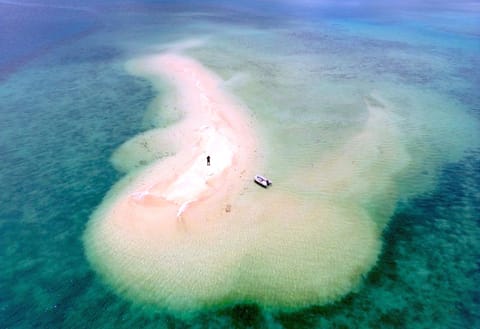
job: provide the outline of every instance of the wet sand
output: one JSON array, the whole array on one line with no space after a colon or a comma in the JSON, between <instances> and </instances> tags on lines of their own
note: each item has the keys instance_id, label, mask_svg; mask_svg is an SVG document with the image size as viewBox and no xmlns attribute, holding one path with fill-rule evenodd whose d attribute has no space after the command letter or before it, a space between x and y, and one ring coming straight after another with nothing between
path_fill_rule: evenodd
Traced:
<instances>
[{"instance_id":1,"label":"wet sand","mask_svg":"<svg viewBox=\"0 0 480 329\"><path fill-rule=\"evenodd\" d=\"M194 60L178 54L169 53L141 58L129 63L129 69L136 74L152 79L161 78L174 86L177 106L183 117L175 124L166 129L156 130L151 137L153 143L176 145L176 150L173 156L156 161L130 183L129 187L111 206L108 217L123 227L130 227L131 234L144 234L167 238L171 232L186 225L193 229L207 219L214 220L228 208L228 200L242 189L242 186L251 180L255 163L254 152L257 147L254 132L245 109L222 89L222 81ZM207 165L207 156L211 157L210 165Z\"/></svg>"}]
</instances>

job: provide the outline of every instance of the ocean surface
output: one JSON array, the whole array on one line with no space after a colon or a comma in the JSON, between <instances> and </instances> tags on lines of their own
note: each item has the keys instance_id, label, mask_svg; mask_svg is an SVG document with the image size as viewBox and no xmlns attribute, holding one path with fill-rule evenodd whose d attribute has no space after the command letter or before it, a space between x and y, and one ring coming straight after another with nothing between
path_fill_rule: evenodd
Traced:
<instances>
[{"instance_id":1,"label":"ocean surface","mask_svg":"<svg viewBox=\"0 0 480 329\"><path fill-rule=\"evenodd\" d=\"M388 3L367 0L354 2L267 0L234 4L228 1L0 1L0 269L0 328L480 328L480 92L480 7L476 2L416 1ZM358 159L367 169L358 184L359 196L354 199L379 226L382 245L377 261L358 286L342 298L325 305L313 305L293 310L271 309L254 302L230 304L189 314L178 314L159 305L149 305L127 297L106 281L85 255L85 230L91 216L112 186L124 175L113 168L110 158L121 144L155 125L169 125L171 121L158 122L149 116L148 108L158 92L149 81L128 73L124 63L135 57L172 48L180 49L223 78L226 88L250 109L265 148L258 153L266 164L264 169L281 191L312 206L300 209L299 217L329 193L318 188L323 178L315 169L362 130L368 117L367 104L376 104L390 113L388 126L399 132L385 144L359 145ZM290 260L299 270L305 265L300 258ZM388 189L376 189L388 180Z\"/></svg>"}]
</instances>

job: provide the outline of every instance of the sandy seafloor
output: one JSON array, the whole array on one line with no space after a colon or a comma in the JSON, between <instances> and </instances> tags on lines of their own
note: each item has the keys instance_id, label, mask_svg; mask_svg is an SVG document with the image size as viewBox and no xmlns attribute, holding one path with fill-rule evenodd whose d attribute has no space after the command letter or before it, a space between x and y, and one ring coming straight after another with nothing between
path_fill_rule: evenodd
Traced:
<instances>
[{"instance_id":1,"label":"sandy seafloor","mask_svg":"<svg viewBox=\"0 0 480 329\"><path fill-rule=\"evenodd\" d=\"M76 1L0 1L0 187L0 328L474 328L480 326L480 224L480 96L480 42L478 5L466 1L448 6L440 2L386 6L367 0L338 6L328 2L258 1L235 5L218 1ZM142 293L140 282L133 294L125 277L94 252L103 241L92 243L88 234L92 215L115 183L125 176L124 168L138 170L173 154L167 145L137 162L119 163L111 159L122 144L153 127L167 128L179 120L179 113L167 105L173 94L171 85L152 81L128 71L127 61L172 49L194 59L223 80L222 87L247 109L261 144L256 151L261 168L275 183L266 192L249 183L233 212L241 224L241 205L250 210L249 201L263 200L271 208L254 214L260 223L254 249L245 256L237 273L269 272L268 259L282 263L272 289L284 288L286 301L297 286L294 274L316 270L312 258L325 240L312 223L328 209L342 209L341 215L362 212L363 227L375 227L377 248L360 244L335 264L350 264L361 256L374 263L360 269L350 290L326 304L310 303L304 307L263 306L261 297L237 303L227 299L207 308L194 299L200 285L182 287L183 291L191 289L194 311L174 309L145 297L161 295L161 290ZM209 259L209 248L185 249L184 253L195 259ZM257 227L239 225L229 238L248 236ZM372 126L368 116L372 107L389 115ZM195 277L195 269L180 266L170 269L174 275ZM235 289L256 291L251 279ZM351 231L344 241L354 241L360 231ZM336 270L322 267L318 277ZM239 250L227 252L234 260ZM340 251L332 247L333 258Z\"/></svg>"}]
</instances>

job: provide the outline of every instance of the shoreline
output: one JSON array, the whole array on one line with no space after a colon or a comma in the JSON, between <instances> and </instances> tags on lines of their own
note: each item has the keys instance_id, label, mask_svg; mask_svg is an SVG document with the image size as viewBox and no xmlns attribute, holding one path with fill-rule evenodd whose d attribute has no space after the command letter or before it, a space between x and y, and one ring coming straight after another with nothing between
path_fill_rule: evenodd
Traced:
<instances>
[{"instance_id":1,"label":"shoreline","mask_svg":"<svg viewBox=\"0 0 480 329\"><path fill-rule=\"evenodd\" d=\"M241 191L249 177L253 176L253 170L257 162L254 153L258 144L246 110L222 89L222 80L193 59L174 53L164 53L140 58L128 63L128 68L133 74L149 79L154 83L159 80L169 83L175 91L175 104L183 116L176 122L165 128L152 130L150 138L153 143L177 145L174 155L154 161L139 173L122 193L110 205L106 220L111 220L122 226L136 228L143 227L140 231L166 236L165 232L172 232L179 225L179 221L193 228L198 226L202 219L212 220L224 215L231 199ZM207 167L206 156L211 156L211 164Z\"/></svg>"}]
</instances>

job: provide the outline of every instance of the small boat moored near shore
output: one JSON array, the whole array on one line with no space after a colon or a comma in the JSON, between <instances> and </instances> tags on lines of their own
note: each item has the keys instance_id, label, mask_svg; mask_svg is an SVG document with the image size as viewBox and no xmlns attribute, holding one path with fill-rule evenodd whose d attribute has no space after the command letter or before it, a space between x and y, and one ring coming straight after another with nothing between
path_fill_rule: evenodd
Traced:
<instances>
[{"instance_id":1,"label":"small boat moored near shore","mask_svg":"<svg viewBox=\"0 0 480 329\"><path fill-rule=\"evenodd\" d=\"M266 188L273 183L268 179L265 177L261 175L255 175L254 180L255 182L265 188Z\"/></svg>"}]
</instances>

